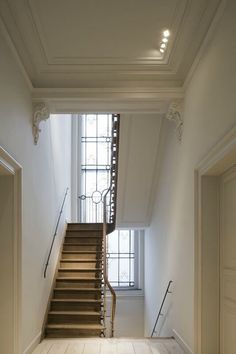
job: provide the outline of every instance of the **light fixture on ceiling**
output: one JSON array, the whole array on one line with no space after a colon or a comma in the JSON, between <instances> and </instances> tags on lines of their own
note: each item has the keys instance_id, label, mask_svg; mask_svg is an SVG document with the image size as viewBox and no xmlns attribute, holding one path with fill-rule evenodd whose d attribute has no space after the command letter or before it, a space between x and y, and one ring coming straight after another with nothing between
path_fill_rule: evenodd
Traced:
<instances>
[{"instance_id":1,"label":"light fixture on ceiling","mask_svg":"<svg viewBox=\"0 0 236 354\"><path fill-rule=\"evenodd\" d=\"M159 51L163 54L164 54L165 50L166 50L170 35L170 30L168 29L166 29L162 31L162 38Z\"/></svg>"},{"instance_id":2,"label":"light fixture on ceiling","mask_svg":"<svg viewBox=\"0 0 236 354\"><path fill-rule=\"evenodd\" d=\"M168 37L170 36L170 31L167 29L163 31L163 36L167 38Z\"/></svg>"}]
</instances>

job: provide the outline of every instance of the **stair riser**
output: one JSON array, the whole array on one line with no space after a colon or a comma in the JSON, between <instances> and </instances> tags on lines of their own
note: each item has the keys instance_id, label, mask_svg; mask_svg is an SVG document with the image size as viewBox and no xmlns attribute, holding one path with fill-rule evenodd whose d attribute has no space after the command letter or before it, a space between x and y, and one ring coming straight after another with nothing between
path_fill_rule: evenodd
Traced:
<instances>
[{"instance_id":1,"label":"stair riser","mask_svg":"<svg viewBox=\"0 0 236 354\"><path fill-rule=\"evenodd\" d=\"M82 245L84 244L76 245L64 244L63 249L65 251L100 251L102 250L102 246L100 245Z\"/></svg>"},{"instance_id":2,"label":"stair riser","mask_svg":"<svg viewBox=\"0 0 236 354\"><path fill-rule=\"evenodd\" d=\"M67 302L69 303L51 303L51 311L101 311L101 304L99 303L100 304L78 303L71 303Z\"/></svg>"},{"instance_id":3,"label":"stair riser","mask_svg":"<svg viewBox=\"0 0 236 354\"><path fill-rule=\"evenodd\" d=\"M94 244L95 243L99 245L103 244L102 243L102 239L100 238L92 238L88 237L90 238L74 237L66 237L65 240L65 244L72 243L84 244L85 243L90 243Z\"/></svg>"},{"instance_id":4,"label":"stair riser","mask_svg":"<svg viewBox=\"0 0 236 354\"><path fill-rule=\"evenodd\" d=\"M69 254L64 254L66 253L62 254L62 258L63 260L70 259L79 259L77 260L87 259L96 260L98 257L101 258L101 254L97 255L96 253L92 254L87 253L79 254L75 253Z\"/></svg>"},{"instance_id":5,"label":"stair riser","mask_svg":"<svg viewBox=\"0 0 236 354\"><path fill-rule=\"evenodd\" d=\"M76 315L49 315L48 320L49 324L61 324L65 323L76 324L84 324L82 323L89 324L101 324L101 319L100 315Z\"/></svg>"},{"instance_id":6,"label":"stair riser","mask_svg":"<svg viewBox=\"0 0 236 354\"><path fill-rule=\"evenodd\" d=\"M93 225L95 224L79 223L77 224L68 224L67 226L67 230L83 230L81 231L88 230L94 230L94 228L97 232L97 230L101 230L103 229L103 225L101 224L97 225L99 224Z\"/></svg>"},{"instance_id":7,"label":"stair riser","mask_svg":"<svg viewBox=\"0 0 236 354\"><path fill-rule=\"evenodd\" d=\"M79 269L84 268L88 268L92 269L101 267L101 261L95 261L93 262L60 262L60 268L66 268L64 269L70 268L74 268Z\"/></svg>"},{"instance_id":8,"label":"stair riser","mask_svg":"<svg viewBox=\"0 0 236 354\"><path fill-rule=\"evenodd\" d=\"M54 291L54 298L59 299L95 299L101 299L101 293L93 292L92 293L86 292L77 293L73 292L70 293L69 291L64 292L60 291Z\"/></svg>"},{"instance_id":9,"label":"stair riser","mask_svg":"<svg viewBox=\"0 0 236 354\"><path fill-rule=\"evenodd\" d=\"M62 271L58 272L58 277L73 277L88 278L101 277L101 271L89 271L91 272L80 271L79 269L75 271Z\"/></svg>"},{"instance_id":10,"label":"stair riser","mask_svg":"<svg viewBox=\"0 0 236 354\"><path fill-rule=\"evenodd\" d=\"M100 337L102 332L99 330L57 330L51 330L47 329L46 332L47 339L48 338L81 338L96 337Z\"/></svg>"},{"instance_id":11,"label":"stair riser","mask_svg":"<svg viewBox=\"0 0 236 354\"><path fill-rule=\"evenodd\" d=\"M68 278L68 281L62 280L64 281L60 280L57 279L56 283L56 287L65 288L90 288L95 289L93 288L101 287L101 281L95 282L97 283L90 281L92 282L86 281L70 281Z\"/></svg>"},{"instance_id":12,"label":"stair riser","mask_svg":"<svg viewBox=\"0 0 236 354\"><path fill-rule=\"evenodd\" d=\"M66 233L66 237L69 236L85 237L88 238L93 237L97 237L101 238L103 237L103 233L102 231L92 230L85 231L81 230L67 230Z\"/></svg>"}]
</instances>

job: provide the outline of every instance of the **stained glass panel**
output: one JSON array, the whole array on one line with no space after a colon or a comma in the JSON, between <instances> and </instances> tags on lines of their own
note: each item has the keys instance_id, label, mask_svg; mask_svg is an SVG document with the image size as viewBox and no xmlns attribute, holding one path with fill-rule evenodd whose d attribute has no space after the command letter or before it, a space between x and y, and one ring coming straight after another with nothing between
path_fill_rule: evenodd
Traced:
<instances>
[{"instance_id":1,"label":"stained glass panel","mask_svg":"<svg viewBox=\"0 0 236 354\"><path fill-rule=\"evenodd\" d=\"M134 236L132 230L116 230L108 236L108 272L109 280L113 286L122 288L129 288L134 287L135 283L134 276L135 257L134 248ZM114 264L116 264L116 271L114 271Z\"/></svg>"},{"instance_id":2,"label":"stained glass panel","mask_svg":"<svg viewBox=\"0 0 236 354\"><path fill-rule=\"evenodd\" d=\"M81 117L81 149L80 153L81 159L81 176L82 174L79 199L79 216L80 222L103 222L103 205L102 198L105 192L110 187L110 175L111 153L111 128L112 114L83 114Z\"/></svg>"}]
</instances>

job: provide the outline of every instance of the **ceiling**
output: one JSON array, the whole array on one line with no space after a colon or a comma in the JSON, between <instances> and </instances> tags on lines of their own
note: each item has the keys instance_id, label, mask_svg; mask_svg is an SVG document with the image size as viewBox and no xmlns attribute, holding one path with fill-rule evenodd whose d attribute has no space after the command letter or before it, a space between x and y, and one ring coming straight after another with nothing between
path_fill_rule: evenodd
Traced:
<instances>
[{"instance_id":1,"label":"ceiling","mask_svg":"<svg viewBox=\"0 0 236 354\"><path fill-rule=\"evenodd\" d=\"M0 0L0 30L5 36L18 60L32 92L33 102L42 108L42 112L37 108L33 113L33 122L46 119L44 112L51 113L118 112L122 114L118 193L119 197L117 221L120 226L147 226L150 220L156 180L158 159L158 149L162 117L166 116L181 128L183 123L179 101L184 97L184 84L197 56L201 51L216 19L223 0L37 0ZM160 51L160 44L164 28L170 30L169 42L163 55Z\"/></svg>"},{"instance_id":2,"label":"ceiling","mask_svg":"<svg viewBox=\"0 0 236 354\"><path fill-rule=\"evenodd\" d=\"M221 1L216 0L74 0L0 0L0 18L34 89L94 89L103 88L124 89L147 88L151 89L166 88L177 88L182 86L207 33ZM162 33L167 27L171 33L168 45L164 55L159 51Z\"/></svg>"}]
</instances>

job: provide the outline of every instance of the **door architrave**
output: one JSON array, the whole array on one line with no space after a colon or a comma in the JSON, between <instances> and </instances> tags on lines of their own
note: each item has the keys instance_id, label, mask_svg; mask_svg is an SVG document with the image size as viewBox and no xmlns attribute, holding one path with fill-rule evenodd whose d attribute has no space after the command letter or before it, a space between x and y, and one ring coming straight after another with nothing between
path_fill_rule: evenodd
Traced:
<instances>
[{"instance_id":1,"label":"door architrave","mask_svg":"<svg viewBox=\"0 0 236 354\"><path fill-rule=\"evenodd\" d=\"M22 168L20 164L5 150L0 146L0 166L2 171L7 174L13 176L13 204L13 263L13 328L13 340L14 354L21 354L21 306L22 308L21 294L22 282L21 278L22 270L21 272L22 256L21 248L22 242Z\"/></svg>"},{"instance_id":2,"label":"door architrave","mask_svg":"<svg viewBox=\"0 0 236 354\"><path fill-rule=\"evenodd\" d=\"M215 282L214 286L218 293L211 304L209 296L209 291L207 283L212 276L219 279L220 255L219 230L219 208L216 206L219 201L219 177L236 164L236 126L221 139L217 143L205 156L195 170L195 184L194 188L195 200L195 217L194 268L194 353L198 354L219 354L220 329L219 306L219 302L220 284ZM214 349L214 353L212 348L214 345L211 341L211 335L205 333L211 324L215 325L215 335L217 338ZM215 238L214 248L207 251L206 245L213 241L214 236ZM217 318L213 316L213 311L215 311ZM211 220L207 219L210 214ZM212 322L216 319L216 323ZM206 226L206 219L208 224ZM217 261L217 267L215 267Z\"/></svg>"}]
</instances>

